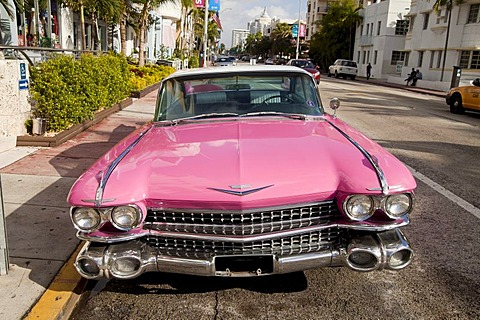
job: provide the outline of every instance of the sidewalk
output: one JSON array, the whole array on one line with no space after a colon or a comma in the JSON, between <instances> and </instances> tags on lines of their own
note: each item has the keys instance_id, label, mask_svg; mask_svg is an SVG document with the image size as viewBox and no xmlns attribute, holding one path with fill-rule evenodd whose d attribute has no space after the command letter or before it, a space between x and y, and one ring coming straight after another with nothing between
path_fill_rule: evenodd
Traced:
<instances>
[{"instance_id":1,"label":"sidewalk","mask_svg":"<svg viewBox=\"0 0 480 320\"><path fill-rule=\"evenodd\" d=\"M81 279L74 269L62 271L62 276L53 280L72 255L80 243L76 236L69 215L69 206L66 200L70 188L78 176L111 147L134 130L153 118L156 95L155 91L142 98L134 101L132 105L107 118L59 146L51 148L38 148L16 147L0 153L0 174L6 220L10 267L8 275L0 277L0 319L12 320L21 319L36 305L42 304L37 302L44 293L50 293L51 298L48 306L30 317L44 319L53 319L66 312L65 308L70 299L75 297L75 293L70 291L80 290ZM61 304L57 309L52 308L52 304Z\"/></svg>"},{"instance_id":2,"label":"sidewalk","mask_svg":"<svg viewBox=\"0 0 480 320\"><path fill-rule=\"evenodd\" d=\"M392 83L386 82L386 80L371 78L368 81L366 78L362 77L357 77L355 81L359 81L363 83L369 83L382 86L400 89L419 93L432 95L435 96L444 98L445 97L447 92L428 89L423 88L415 86L409 86Z\"/></svg>"},{"instance_id":3,"label":"sidewalk","mask_svg":"<svg viewBox=\"0 0 480 320\"><path fill-rule=\"evenodd\" d=\"M59 146L51 148L38 148L16 147L0 153L0 174L6 220L10 262L10 269L8 275L0 277L0 319L12 320L24 318L28 314L27 318L46 319L61 319L65 314L68 318L69 305L74 305L83 288L84 282L73 267L70 258L77 256L73 253L81 242L75 237L75 231L69 217L69 207L66 200L69 189L79 175L112 146L135 129L152 119L154 111L156 92L152 92L146 96L134 101L132 105L107 118ZM361 82L391 87L444 97L446 92L442 92L391 84L375 79L356 78Z\"/></svg>"}]
</instances>

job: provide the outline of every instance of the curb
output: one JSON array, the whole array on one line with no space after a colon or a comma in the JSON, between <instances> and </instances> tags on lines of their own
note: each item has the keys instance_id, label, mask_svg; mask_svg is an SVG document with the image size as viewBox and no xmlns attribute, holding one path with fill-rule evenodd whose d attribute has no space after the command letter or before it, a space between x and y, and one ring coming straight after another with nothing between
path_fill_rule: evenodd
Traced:
<instances>
[{"instance_id":1,"label":"curb","mask_svg":"<svg viewBox=\"0 0 480 320\"><path fill-rule=\"evenodd\" d=\"M63 266L50 285L30 311L24 318L25 320L42 319L68 319L72 313L74 309L81 297L87 283L86 279L80 276L74 266L74 263L77 255L83 246L83 241Z\"/></svg>"}]
</instances>

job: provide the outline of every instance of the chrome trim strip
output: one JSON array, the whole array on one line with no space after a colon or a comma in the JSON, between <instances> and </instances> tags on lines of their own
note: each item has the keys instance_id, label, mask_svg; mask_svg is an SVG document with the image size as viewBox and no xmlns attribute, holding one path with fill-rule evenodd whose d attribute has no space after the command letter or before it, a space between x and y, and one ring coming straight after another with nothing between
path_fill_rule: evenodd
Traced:
<instances>
[{"instance_id":1,"label":"chrome trim strip","mask_svg":"<svg viewBox=\"0 0 480 320\"><path fill-rule=\"evenodd\" d=\"M113 171L120 162L139 142L152 128L152 126L145 131L140 133L138 138L123 151L108 167L106 171L103 172L99 185L96 192L95 198L96 202L95 205L99 207L103 202L103 194L105 186L109 178Z\"/></svg>"},{"instance_id":2,"label":"chrome trim strip","mask_svg":"<svg viewBox=\"0 0 480 320\"><path fill-rule=\"evenodd\" d=\"M270 211L289 210L297 208L310 207L314 206L327 205L335 205L336 200L327 200L323 201L316 202L298 203L279 206L263 207L257 207L249 209L241 210L234 210L212 209L200 209L178 208L152 207L150 207L146 210L156 211L161 210L171 212L177 212L208 213L206 214L212 213L243 214L253 213L265 211Z\"/></svg>"},{"instance_id":3,"label":"chrome trim strip","mask_svg":"<svg viewBox=\"0 0 480 320\"><path fill-rule=\"evenodd\" d=\"M352 138L339 128L330 121L326 120L329 124L333 127L341 134L359 150L368 160L374 169L377 175L381 188L382 193L385 195L389 195L389 187L385 176L383 172L378 163L371 154Z\"/></svg>"},{"instance_id":4,"label":"chrome trim strip","mask_svg":"<svg viewBox=\"0 0 480 320\"><path fill-rule=\"evenodd\" d=\"M114 243L138 239L149 235L174 238L178 238L195 240L216 241L224 241L240 243L258 241L273 238L279 238L287 236L292 236L304 233L319 231L331 228L347 229L351 230L377 232L389 231L390 230L408 225L410 221L407 215L401 221L391 223L387 225L379 226L373 225L366 223L347 224L343 223L339 224L333 224L314 226L297 229L276 232L251 236L240 236L236 237L228 236L216 236L189 234L174 232L168 232L153 230L142 230L143 232L136 234L122 234L106 236L91 236L87 233L79 231L77 233L77 237L81 240L104 243Z\"/></svg>"}]
</instances>

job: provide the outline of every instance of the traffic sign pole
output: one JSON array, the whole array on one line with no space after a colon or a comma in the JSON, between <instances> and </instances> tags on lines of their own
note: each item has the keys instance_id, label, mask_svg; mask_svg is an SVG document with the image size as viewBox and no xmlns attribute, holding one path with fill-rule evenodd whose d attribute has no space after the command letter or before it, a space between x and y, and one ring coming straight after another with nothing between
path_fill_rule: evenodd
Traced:
<instances>
[{"instance_id":1,"label":"traffic sign pole","mask_svg":"<svg viewBox=\"0 0 480 320\"><path fill-rule=\"evenodd\" d=\"M8 250L7 241L6 222L5 215L3 198L1 178L1 173L0 176L0 275L8 275L9 263Z\"/></svg>"}]
</instances>

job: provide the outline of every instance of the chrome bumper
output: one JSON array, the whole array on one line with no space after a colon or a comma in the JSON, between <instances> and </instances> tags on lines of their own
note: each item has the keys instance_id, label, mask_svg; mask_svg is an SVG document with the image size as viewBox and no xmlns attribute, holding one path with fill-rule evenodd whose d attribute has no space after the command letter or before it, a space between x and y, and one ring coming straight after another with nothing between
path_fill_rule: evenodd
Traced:
<instances>
[{"instance_id":1,"label":"chrome bumper","mask_svg":"<svg viewBox=\"0 0 480 320\"><path fill-rule=\"evenodd\" d=\"M162 255L158 255L157 250L138 240L115 244L109 244L86 242L76 259L75 266L82 276L89 279L111 278L128 279L135 278L145 272L162 272L206 276L232 276L241 277L288 273L326 267L344 266L357 271L369 271L386 269L399 270L409 265L413 257L413 252L408 241L399 228L383 232L367 234L352 238L348 244L330 250L287 256L253 256L213 257L209 260L205 260ZM246 259L248 266L239 271L236 265L240 262L244 264ZM221 258L223 263L218 263Z\"/></svg>"}]
</instances>

